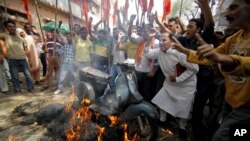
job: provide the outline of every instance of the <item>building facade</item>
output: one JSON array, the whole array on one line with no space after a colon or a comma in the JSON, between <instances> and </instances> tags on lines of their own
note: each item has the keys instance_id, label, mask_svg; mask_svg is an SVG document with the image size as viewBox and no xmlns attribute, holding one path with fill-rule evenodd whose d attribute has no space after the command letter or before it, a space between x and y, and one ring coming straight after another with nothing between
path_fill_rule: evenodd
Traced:
<instances>
[{"instance_id":1,"label":"building facade","mask_svg":"<svg viewBox=\"0 0 250 141\"><path fill-rule=\"evenodd\" d=\"M37 9L40 16L41 23L42 25L46 23L51 21L55 21L55 13L57 13L57 21L61 21L65 24L69 24L69 9L68 2L70 1L71 3L72 15L73 18L72 23L73 24L77 23L81 25L85 24L81 12L81 2L82 0L58 0L57 9L56 11L56 0L37 0L38 6L37 4ZM21 27L22 28L24 24L28 22L26 11L25 12L23 0L2 0L2 2L0 2L0 18L1 24L6 18L16 21L17 27ZM29 0L29 5L28 3L31 19L31 24L35 26L38 29L40 29L35 7L35 0ZM89 11L90 15L98 16L99 14L99 10L98 10L100 5L98 1L92 0L88 0L89 4ZM3 26L4 25L0 24L0 27L3 31Z\"/></svg>"}]
</instances>

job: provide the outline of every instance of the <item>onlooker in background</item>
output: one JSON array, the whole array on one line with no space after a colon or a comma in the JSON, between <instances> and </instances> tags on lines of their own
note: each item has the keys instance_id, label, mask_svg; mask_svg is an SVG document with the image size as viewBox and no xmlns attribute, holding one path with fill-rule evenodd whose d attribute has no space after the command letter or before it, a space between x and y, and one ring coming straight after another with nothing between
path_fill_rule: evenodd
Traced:
<instances>
[{"instance_id":1,"label":"onlooker in background","mask_svg":"<svg viewBox=\"0 0 250 141\"><path fill-rule=\"evenodd\" d=\"M91 33L91 40L93 43L93 47L92 62L93 62L92 64L94 68L102 71L106 73L109 73L111 65L111 54L114 44L113 46L113 41L109 37L108 33L104 30L99 30L98 32L98 36L96 39Z\"/></svg>"},{"instance_id":2,"label":"onlooker in background","mask_svg":"<svg viewBox=\"0 0 250 141\"><path fill-rule=\"evenodd\" d=\"M40 84L40 64L38 52L36 47L35 44L33 37L31 35L27 35L24 30L23 30L19 28L17 28L17 32L21 38L23 38L27 45L27 48L29 52L29 57L30 55L28 62L30 62L29 66L32 77L35 84Z\"/></svg>"},{"instance_id":3,"label":"onlooker in background","mask_svg":"<svg viewBox=\"0 0 250 141\"><path fill-rule=\"evenodd\" d=\"M82 27L79 32L80 37L77 41L76 43L75 54L75 59L77 68L79 69L83 67L90 67L92 62L91 61L91 52L93 52L93 46L91 41L87 40L88 32L86 28L84 27Z\"/></svg>"},{"instance_id":4,"label":"onlooker in background","mask_svg":"<svg viewBox=\"0 0 250 141\"><path fill-rule=\"evenodd\" d=\"M20 85L19 82L19 72L20 68L23 72L26 80L27 87L29 92L33 92L34 89L31 75L30 73L28 64L26 58L27 56L29 59L29 54L26 43L25 42L22 38L17 35L16 30L16 25L14 21L9 20L4 22L4 25L7 30L9 34L0 34L0 37L2 37L4 38L7 45L7 57L9 61L9 64L12 81L15 93L20 93L21 91Z\"/></svg>"},{"instance_id":5,"label":"onlooker in background","mask_svg":"<svg viewBox=\"0 0 250 141\"><path fill-rule=\"evenodd\" d=\"M64 37L61 37L60 33L55 29L54 29L50 32L52 32L52 41L48 41L46 42L46 46L44 46L44 50L47 54L48 60L48 67L46 77L45 76L43 87L42 86L41 91L43 91L49 88L49 85L53 79L53 73L58 83L59 71L60 67L59 65L61 62L61 57L59 53L58 54L58 49L60 49L67 41L64 40ZM54 40L55 37L55 42Z\"/></svg>"},{"instance_id":6,"label":"onlooker in background","mask_svg":"<svg viewBox=\"0 0 250 141\"><path fill-rule=\"evenodd\" d=\"M138 36L136 33L132 33L130 41L134 42L139 46L136 53L135 62L136 62L135 67L138 85L138 89L140 93L141 93L145 100L149 101L153 98L156 93L155 94L156 82L156 76L155 74L157 70L155 63L158 60L156 59L151 59L146 57L144 53L145 52L150 49L160 48L159 47L159 40L155 38L156 31L155 28L148 28L146 24L146 27L142 33L142 37Z\"/></svg>"},{"instance_id":7,"label":"onlooker in background","mask_svg":"<svg viewBox=\"0 0 250 141\"><path fill-rule=\"evenodd\" d=\"M80 38L80 32L81 26L78 24L74 24L74 26L73 30L74 30L73 34L73 38L75 42Z\"/></svg>"},{"instance_id":8,"label":"onlooker in background","mask_svg":"<svg viewBox=\"0 0 250 141\"><path fill-rule=\"evenodd\" d=\"M125 52L120 50L119 48L125 41L125 33L118 29L114 29L113 31L113 35L116 41L115 46L112 51L112 57L113 59L111 68L110 72L111 78L111 82L110 87L112 92L116 91L115 90L115 80L118 74L122 72L121 67L120 69L119 63L122 63L125 59Z\"/></svg>"},{"instance_id":9,"label":"onlooker in background","mask_svg":"<svg viewBox=\"0 0 250 141\"><path fill-rule=\"evenodd\" d=\"M164 25L173 33L176 34L178 34L178 24L175 18L169 18L167 24Z\"/></svg>"},{"instance_id":10,"label":"onlooker in background","mask_svg":"<svg viewBox=\"0 0 250 141\"><path fill-rule=\"evenodd\" d=\"M32 36L34 40L36 48L37 48L38 55L40 59L39 64L41 61L43 72L42 76L45 77L47 68L46 57L44 51L43 52L42 47L43 45L41 36L36 29L36 27L31 25L31 24L28 23L24 25L24 29L27 34L28 35ZM37 84L39 84L38 82ZM40 66L41 68L41 65Z\"/></svg>"},{"instance_id":11,"label":"onlooker in background","mask_svg":"<svg viewBox=\"0 0 250 141\"><path fill-rule=\"evenodd\" d=\"M5 43L1 38L0 40L0 79L1 77L0 82L0 88L2 93L8 93L9 91L9 87L7 81L6 75L5 72L5 67L7 63L8 66L8 63L5 57L6 57L7 52L7 48Z\"/></svg>"}]
</instances>

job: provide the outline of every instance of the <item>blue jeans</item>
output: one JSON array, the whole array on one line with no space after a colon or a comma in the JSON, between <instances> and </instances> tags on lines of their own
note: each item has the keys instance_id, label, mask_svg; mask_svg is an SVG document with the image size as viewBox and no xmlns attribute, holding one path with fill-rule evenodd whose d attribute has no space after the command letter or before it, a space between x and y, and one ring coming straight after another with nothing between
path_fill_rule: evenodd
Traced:
<instances>
[{"instance_id":1,"label":"blue jeans","mask_svg":"<svg viewBox=\"0 0 250 141\"><path fill-rule=\"evenodd\" d=\"M13 59L9 59L9 65L11 77L15 93L16 92L17 92L21 90L19 82L19 72L20 68L21 70L24 74L26 80L26 84L29 92L31 90L34 88L33 85L32 79L28 65L28 64L26 60L27 59L19 59L21 60Z\"/></svg>"},{"instance_id":2,"label":"blue jeans","mask_svg":"<svg viewBox=\"0 0 250 141\"><path fill-rule=\"evenodd\" d=\"M64 81L67 76L67 75L72 74L72 75L74 78L70 80L73 80L74 86L76 86L76 83L77 79L75 65L72 63L63 63L63 64L60 70L59 80L58 85L58 89L63 90Z\"/></svg>"},{"instance_id":3,"label":"blue jeans","mask_svg":"<svg viewBox=\"0 0 250 141\"><path fill-rule=\"evenodd\" d=\"M232 109L232 108L226 101L223 106L222 111L223 117L222 122L219 128L214 135L212 139L212 141L229 141L230 133L230 126L234 124L246 121L250 119L250 105L243 106L237 109Z\"/></svg>"},{"instance_id":4,"label":"blue jeans","mask_svg":"<svg viewBox=\"0 0 250 141\"><path fill-rule=\"evenodd\" d=\"M119 65L113 64L110 71L111 79L111 84L110 85L111 91L115 91L115 80L118 74L122 72L122 71Z\"/></svg>"}]
</instances>

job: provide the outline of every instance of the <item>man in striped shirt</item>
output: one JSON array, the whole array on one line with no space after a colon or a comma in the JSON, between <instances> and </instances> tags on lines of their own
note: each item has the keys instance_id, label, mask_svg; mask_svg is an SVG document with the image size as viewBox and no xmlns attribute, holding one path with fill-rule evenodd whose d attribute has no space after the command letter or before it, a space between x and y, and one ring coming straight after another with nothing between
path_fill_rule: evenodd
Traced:
<instances>
[{"instance_id":1,"label":"man in striped shirt","mask_svg":"<svg viewBox=\"0 0 250 141\"><path fill-rule=\"evenodd\" d=\"M53 29L51 32L52 32L52 39L56 38L56 40L55 41L51 40L46 42L46 46L43 48L47 55L48 60L48 64L46 76L44 80L44 83L42 88L41 91L43 91L49 88L49 84L51 83L53 77L53 73L54 73L57 80L57 82L59 78L58 77L60 66L58 65L62 63L60 59L61 59L60 55L57 50L63 47L65 43L67 43L66 39L60 34L59 34L58 30Z\"/></svg>"}]
</instances>

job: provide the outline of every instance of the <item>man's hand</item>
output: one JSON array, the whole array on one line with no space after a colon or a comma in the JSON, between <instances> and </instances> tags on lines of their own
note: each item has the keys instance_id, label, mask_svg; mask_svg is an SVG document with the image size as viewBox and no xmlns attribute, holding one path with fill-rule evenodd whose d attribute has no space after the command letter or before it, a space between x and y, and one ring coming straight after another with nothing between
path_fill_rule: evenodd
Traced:
<instances>
[{"instance_id":1,"label":"man's hand","mask_svg":"<svg viewBox=\"0 0 250 141\"><path fill-rule=\"evenodd\" d=\"M204 8L204 4L208 4L210 2L207 0L195 0L195 4L196 2L198 6L202 9Z\"/></svg>"},{"instance_id":2,"label":"man's hand","mask_svg":"<svg viewBox=\"0 0 250 141\"><path fill-rule=\"evenodd\" d=\"M157 10L155 13L155 21L158 25L161 24L160 19L159 21Z\"/></svg>"},{"instance_id":3,"label":"man's hand","mask_svg":"<svg viewBox=\"0 0 250 141\"><path fill-rule=\"evenodd\" d=\"M173 35L172 37L172 42L173 40L172 44L172 48L176 49L178 51L187 55L189 54L189 49L186 48L182 46L182 45Z\"/></svg>"},{"instance_id":4,"label":"man's hand","mask_svg":"<svg viewBox=\"0 0 250 141\"><path fill-rule=\"evenodd\" d=\"M172 82L176 82L176 77L174 76L169 76L169 80Z\"/></svg>"},{"instance_id":5,"label":"man's hand","mask_svg":"<svg viewBox=\"0 0 250 141\"><path fill-rule=\"evenodd\" d=\"M151 71L145 75L148 77L153 77L155 74L155 72L153 71Z\"/></svg>"},{"instance_id":6,"label":"man's hand","mask_svg":"<svg viewBox=\"0 0 250 141\"><path fill-rule=\"evenodd\" d=\"M198 58L201 60L205 58L209 59L211 61L216 62L220 62L220 54L217 52L215 50L212 44L207 44L197 32L195 35L195 36L198 42L201 46L198 47L197 52Z\"/></svg>"}]
</instances>

